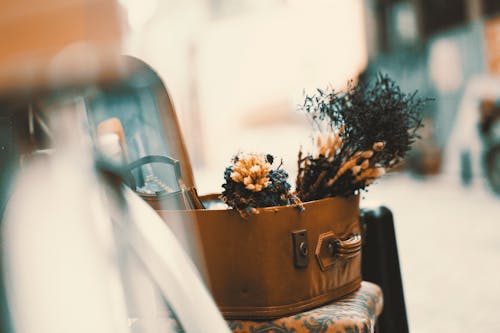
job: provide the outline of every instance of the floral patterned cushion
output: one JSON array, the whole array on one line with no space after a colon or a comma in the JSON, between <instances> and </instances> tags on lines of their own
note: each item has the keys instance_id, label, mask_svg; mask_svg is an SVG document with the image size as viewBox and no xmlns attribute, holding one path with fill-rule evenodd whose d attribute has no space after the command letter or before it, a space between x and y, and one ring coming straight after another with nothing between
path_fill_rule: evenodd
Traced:
<instances>
[{"instance_id":1,"label":"floral patterned cushion","mask_svg":"<svg viewBox=\"0 0 500 333\"><path fill-rule=\"evenodd\" d=\"M382 292L379 286L369 282L363 281L360 289L345 297L334 302L312 310L290 316L268 321L229 320L228 324L234 333L369 333L374 332L375 323L382 310L383 304L383 299ZM184 333L174 315L170 311L167 324L178 333Z\"/></svg>"},{"instance_id":2,"label":"floral patterned cushion","mask_svg":"<svg viewBox=\"0 0 500 333\"><path fill-rule=\"evenodd\" d=\"M364 281L359 290L341 299L334 302L312 310L298 314L269 321L255 321L235 320L227 321L230 327L234 333L329 333L365 333L374 332L375 322L383 307L383 297L380 287L372 283Z\"/></svg>"}]
</instances>

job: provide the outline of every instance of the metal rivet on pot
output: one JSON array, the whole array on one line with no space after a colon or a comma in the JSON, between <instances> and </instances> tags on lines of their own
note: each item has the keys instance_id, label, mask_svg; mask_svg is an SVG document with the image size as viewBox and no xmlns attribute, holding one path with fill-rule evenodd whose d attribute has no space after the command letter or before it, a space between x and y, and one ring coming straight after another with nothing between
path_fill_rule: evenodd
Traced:
<instances>
[{"instance_id":1,"label":"metal rivet on pot","mask_svg":"<svg viewBox=\"0 0 500 333\"><path fill-rule=\"evenodd\" d=\"M332 256L335 254L335 244L333 240L329 240L327 246L329 254Z\"/></svg>"},{"instance_id":2,"label":"metal rivet on pot","mask_svg":"<svg viewBox=\"0 0 500 333\"><path fill-rule=\"evenodd\" d=\"M299 246L299 248L301 255L306 256L308 255L308 246L305 242L301 242Z\"/></svg>"}]
</instances>

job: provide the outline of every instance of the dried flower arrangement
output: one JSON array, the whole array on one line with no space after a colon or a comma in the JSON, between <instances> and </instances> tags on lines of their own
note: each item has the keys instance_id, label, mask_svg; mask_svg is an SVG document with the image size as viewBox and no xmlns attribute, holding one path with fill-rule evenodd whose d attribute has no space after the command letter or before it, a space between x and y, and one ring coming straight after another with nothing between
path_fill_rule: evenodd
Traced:
<instances>
[{"instance_id":1,"label":"dried flower arrangement","mask_svg":"<svg viewBox=\"0 0 500 333\"><path fill-rule=\"evenodd\" d=\"M299 151L298 164L298 174L296 184L297 195L303 202L329 197L354 195L401 162L417 137L417 131L422 125L421 111L427 99L416 98L416 92L406 95L388 76L379 74L373 83L366 85L350 85L346 92L337 92L330 89L326 91L318 89L316 94L306 97L301 109L310 115L318 131L315 142L316 152L303 156L303 152Z\"/></svg>"},{"instance_id":2,"label":"dried flower arrangement","mask_svg":"<svg viewBox=\"0 0 500 333\"><path fill-rule=\"evenodd\" d=\"M225 203L239 211L242 216L246 216L250 213L258 213L256 208L297 204L301 203L291 191L291 186L287 181L288 174L281 167L282 163L276 168L271 168L275 158L269 154L266 155L254 153L240 153L233 158L232 163L224 172L225 184L223 184L224 191L222 193L221 197Z\"/></svg>"},{"instance_id":3,"label":"dried flower arrangement","mask_svg":"<svg viewBox=\"0 0 500 333\"><path fill-rule=\"evenodd\" d=\"M317 89L317 93L306 97L304 103L300 108L310 116L317 131L314 138L315 152L304 154L300 149L298 159L298 173L296 181L296 192L292 194L290 185L287 181L288 174L279 166L275 169L270 168L274 158L270 155L241 153L233 158L232 164L225 171L222 198L229 206L235 208L243 215L257 212L256 208L263 207L289 205L293 204L302 209L302 203L323 198L341 196L346 197L357 194L387 172L400 164L414 141L418 138L417 131L422 125L421 111L428 99L417 98L417 92L409 94L402 92L392 79L380 73L370 85L349 85L347 90L338 92L331 89L325 90Z\"/></svg>"}]
</instances>

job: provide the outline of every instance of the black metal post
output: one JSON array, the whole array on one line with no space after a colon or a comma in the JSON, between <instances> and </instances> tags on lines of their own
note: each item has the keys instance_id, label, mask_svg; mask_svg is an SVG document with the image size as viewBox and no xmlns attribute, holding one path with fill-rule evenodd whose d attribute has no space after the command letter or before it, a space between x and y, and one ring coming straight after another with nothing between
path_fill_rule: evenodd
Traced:
<instances>
[{"instance_id":1,"label":"black metal post","mask_svg":"<svg viewBox=\"0 0 500 333\"><path fill-rule=\"evenodd\" d=\"M361 219L365 234L362 258L362 271L363 279L378 284L382 289L384 296L384 309L378 321L379 332L384 333L405 333L409 332L399 260L392 212L387 208L383 206L374 209L363 209L361 215Z\"/></svg>"}]
</instances>

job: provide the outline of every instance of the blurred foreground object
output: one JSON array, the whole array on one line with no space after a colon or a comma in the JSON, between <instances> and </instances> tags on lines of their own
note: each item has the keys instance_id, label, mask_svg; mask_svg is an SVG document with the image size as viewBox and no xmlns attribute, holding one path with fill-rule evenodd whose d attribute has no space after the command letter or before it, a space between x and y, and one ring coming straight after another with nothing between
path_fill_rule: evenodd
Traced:
<instances>
[{"instance_id":1,"label":"blurred foreground object","mask_svg":"<svg viewBox=\"0 0 500 333\"><path fill-rule=\"evenodd\" d=\"M195 189L190 161L181 135L176 113L171 97L163 81L151 67L139 59L129 56L122 56L123 69L122 74L126 79L112 83L97 84L94 88L85 92L85 98L90 134L103 155L108 155L112 160L123 161L116 166L122 169L126 181L133 190L155 210L173 210L196 209L203 207ZM198 231L189 223L178 223L167 221L204 276L206 283L209 284L202 254L199 248Z\"/></svg>"},{"instance_id":2,"label":"blurred foreground object","mask_svg":"<svg viewBox=\"0 0 500 333\"><path fill-rule=\"evenodd\" d=\"M125 179L123 164L131 157L125 143L126 123L110 122L103 126L99 137L93 119L96 95L101 103L99 110L101 115L123 107L123 114L135 108L155 111L155 104L141 97L154 94L153 87L134 81L134 74L143 70L142 62L120 57L121 25L117 3L113 1L55 0L31 1L3 1L0 16L0 107L1 151L0 196L2 252L0 303L2 308L0 332L36 332L173 332L176 328L168 314L170 307L186 332L230 332L191 260L173 233L148 205L123 184Z\"/></svg>"},{"instance_id":3,"label":"blurred foreground object","mask_svg":"<svg viewBox=\"0 0 500 333\"><path fill-rule=\"evenodd\" d=\"M155 209L172 209L201 208L201 202L197 199L191 167L185 145L181 135L176 113L171 97L160 77L150 66L140 60L130 56L123 56L122 60L127 69L127 79L117 84L105 84L88 93L86 99L89 110L89 119L92 126L92 133L95 141L107 144L111 154L118 154L117 158L128 168L128 180L130 187L134 190ZM111 134L118 137L118 146L112 149L107 142Z\"/></svg>"},{"instance_id":4,"label":"blurred foreground object","mask_svg":"<svg viewBox=\"0 0 500 333\"><path fill-rule=\"evenodd\" d=\"M7 206L2 223L2 270L7 309L2 332L173 332L174 326L168 316L168 308L172 309L186 332L200 332L206 329L215 332L229 332L227 327L193 263L168 227L142 199L123 185L123 170L113 157L98 153L100 143L92 140L92 110L88 105L96 90L103 94L107 91L109 100L116 101L117 95L112 86L127 84L121 82L107 85L85 85L36 94L37 98L6 99L1 108L14 113L17 121L13 131L19 134L18 142L24 161L13 185L13 194ZM37 154L38 147L47 145L52 149L45 154ZM118 131L121 127L111 126ZM121 142L118 134L116 143ZM28 127L27 133L21 129Z\"/></svg>"}]
</instances>

